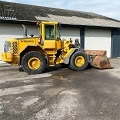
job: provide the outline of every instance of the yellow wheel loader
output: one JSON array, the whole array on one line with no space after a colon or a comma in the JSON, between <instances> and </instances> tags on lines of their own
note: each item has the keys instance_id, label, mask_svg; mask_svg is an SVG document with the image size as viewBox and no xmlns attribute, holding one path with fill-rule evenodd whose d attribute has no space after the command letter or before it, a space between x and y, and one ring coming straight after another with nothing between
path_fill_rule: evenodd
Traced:
<instances>
[{"instance_id":1,"label":"yellow wheel loader","mask_svg":"<svg viewBox=\"0 0 120 120\"><path fill-rule=\"evenodd\" d=\"M2 59L3 61L11 64L15 64L21 66L23 70L29 74L38 74L42 72L46 67L47 66L54 66L58 64L67 64L69 68L78 71L86 69L89 63L94 67L99 68L112 68L108 59L106 55L106 51L103 51L83 50L78 41L79 40L75 40L75 44L72 43L71 39L69 40L64 40L66 39L61 40L60 35L60 26L58 22L53 22L44 21L40 22L37 22L37 23L39 30L39 37L34 37L32 34L31 37L27 37L26 27L23 25L25 33L24 37L22 38L17 38L11 39L6 41L4 47L4 51L2 54Z\"/></svg>"}]
</instances>

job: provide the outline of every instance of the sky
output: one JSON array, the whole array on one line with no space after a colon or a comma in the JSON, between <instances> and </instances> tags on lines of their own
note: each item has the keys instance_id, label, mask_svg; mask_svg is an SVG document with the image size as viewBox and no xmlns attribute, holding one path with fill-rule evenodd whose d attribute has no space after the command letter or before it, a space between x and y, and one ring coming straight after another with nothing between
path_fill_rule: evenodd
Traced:
<instances>
[{"instance_id":1,"label":"sky","mask_svg":"<svg viewBox=\"0 0 120 120\"><path fill-rule=\"evenodd\" d=\"M92 12L105 16L115 19L120 20L120 0L0 0L1 1L5 1L19 3L28 4L42 6L50 7L54 8L58 8L65 9L74 10L88 12Z\"/></svg>"}]
</instances>

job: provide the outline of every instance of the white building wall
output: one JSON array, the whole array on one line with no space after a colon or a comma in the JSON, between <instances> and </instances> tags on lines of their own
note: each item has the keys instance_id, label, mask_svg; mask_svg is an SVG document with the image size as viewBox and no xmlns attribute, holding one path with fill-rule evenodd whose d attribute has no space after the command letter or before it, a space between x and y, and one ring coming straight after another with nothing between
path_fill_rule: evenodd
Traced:
<instances>
[{"instance_id":1,"label":"white building wall","mask_svg":"<svg viewBox=\"0 0 120 120\"><path fill-rule=\"evenodd\" d=\"M111 30L97 29L86 29L85 32L85 49L88 50L106 50L107 52L107 56L110 57L111 57Z\"/></svg>"},{"instance_id":2,"label":"white building wall","mask_svg":"<svg viewBox=\"0 0 120 120\"><path fill-rule=\"evenodd\" d=\"M18 24L12 24L0 23L0 61L1 59L1 54L4 50L4 42L9 39L12 38L16 38L23 37L24 33L24 31L22 25ZM31 34L35 34L33 35L38 36L38 30L36 26L32 25L26 25L28 32L28 36Z\"/></svg>"},{"instance_id":3,"label":"white building wall","mask_svg":"<svg viewBox=\"0 0 120 120\"><path fill-rule=\"evenodd\" d=\"M107 50L107 54L109 58L111 55L111 30L97 29L88 29L86 30L85 31L85 49L94 50ZM1 59L1 54L4 50L4 42L9 39L12 38L19 38L23 37L24 33L24 31L22 27L22 25L18 24L12 24L0 23L0 61ZM80 28L72 28L62 27L61 32L61 39L65 39L70 40L70 38L71 38L73 42L73 44L76 38L80 40ZM38 30L37 26L33 25L26 25L28 32L28 37L31 34L35 34L33 35L38 36Z\"/></svg>"},{"instance_id":4,"label":"white building wall","mask_svg":"<svg viewBox=\"0 0 120 120\"><path fill-rule=\"evenodd\" d=\"M79 39L80 42L80 28L71 28L63 27L60 32L61 32L61 39L71 40L69 39L71 38L73 42L74 44L75 39Z\"/></svg>"}]
</instances>

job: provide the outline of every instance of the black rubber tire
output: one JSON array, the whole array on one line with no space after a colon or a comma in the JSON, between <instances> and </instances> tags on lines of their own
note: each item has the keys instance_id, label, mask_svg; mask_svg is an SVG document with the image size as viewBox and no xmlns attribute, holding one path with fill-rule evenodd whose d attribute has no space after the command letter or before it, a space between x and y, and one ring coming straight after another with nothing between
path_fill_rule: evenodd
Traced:
<instances>
[{"instance_id":1,"label":"black rubber tire","mask_svg":"<svg viewBox=\"0 0 120 120\"><path fill-rule=\"evenodd\" d=\"M32 51L27 53L23 56L21 63L21 66L24 71L30 75L34 74L38 74L42 72L44 71L42 70L44 70L46 66L46 62L44 57L43 56L43 55L36 51ZM36 57L37 58L41 61L41 65L38 69L34 70L30 69L28 65L29 58L30 60L32 57Z\"/></svg>"},{"instance_id":2,"label":"black rubber tire","mask_svg":"<svg viewBox=\"0 0 120 120\"><path fill-rule=\"evenodd\" d=\"M86 53L82 52L77 52L73 53L73 54L70 59L69 66L70 69L77 71L81 71L86 69L88 65L89 61L88 63L88 57ZM82 56L83 57L85 61L83 65L81 66L80 67L75 64L75 60L78 56Z\"/></svg>"}]
</instances>

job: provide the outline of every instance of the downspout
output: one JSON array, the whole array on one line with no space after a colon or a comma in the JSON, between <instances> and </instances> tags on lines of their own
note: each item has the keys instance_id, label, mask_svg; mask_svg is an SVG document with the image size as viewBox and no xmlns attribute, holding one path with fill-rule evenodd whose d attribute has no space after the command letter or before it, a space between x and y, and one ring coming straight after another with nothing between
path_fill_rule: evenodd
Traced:
<instances>
[{"instance_id":1,"label":"downspout","mask_svg":"<svg viewBox=\"0 0 120 120\"><path fill-rule=\"evenodd\" d=\"M85 44L84 46L85 42L85 27L80 27L80 43L82 48L84 49L84 48Z\"/></svg>"}]
</instances>

